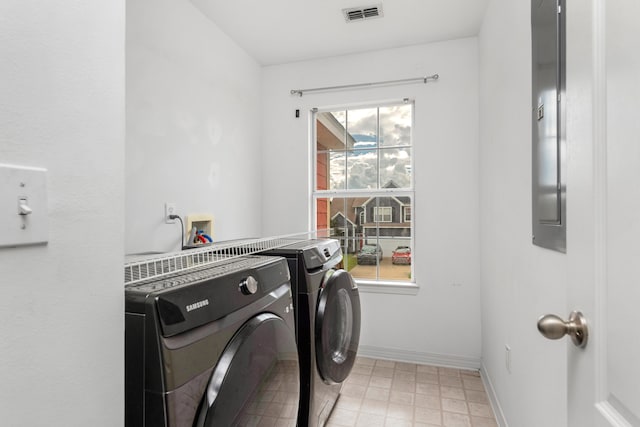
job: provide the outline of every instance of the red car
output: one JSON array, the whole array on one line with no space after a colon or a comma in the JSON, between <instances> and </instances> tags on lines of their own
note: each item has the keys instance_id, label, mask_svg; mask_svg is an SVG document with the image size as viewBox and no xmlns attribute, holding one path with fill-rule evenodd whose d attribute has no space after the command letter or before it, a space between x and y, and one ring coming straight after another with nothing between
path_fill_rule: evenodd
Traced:
<instances>
[{"instance_id":1,"label":"red car","mask_svg":"<svg viewBox=\"0 0 640 427\"><path fill-rule=\"evenodd\" d=\"M411 251L410 247L406 246L399 246L393 251L391 259L393 264L402 264L411 265Z\"/></svg>"}]
</instances>

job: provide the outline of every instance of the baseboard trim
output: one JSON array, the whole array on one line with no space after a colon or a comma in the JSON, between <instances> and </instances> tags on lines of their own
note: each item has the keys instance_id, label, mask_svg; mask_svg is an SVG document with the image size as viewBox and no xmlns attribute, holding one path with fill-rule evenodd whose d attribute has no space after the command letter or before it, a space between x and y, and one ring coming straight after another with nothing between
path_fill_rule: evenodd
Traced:
<instances>
[{"instance_id":1,"label":"baseboard trim","mask_svg":"<svg viewBox=\"0 0 640 427\"><path fill-rule=\"evenodd\" d=\"M453 355L430 353L372 346L361 345L358 349L359 356L390 360L439 366L463 369L479 370L481 367L481 360L477 358Z\"/></svg>"},{"instance_id":2,"label":"baseboard trim","mask_svg":"<svg viewBox=\"0 0 640 427\"><path fill-rule=\"evenodd\" d=\"M481 364L480 373L483 383L497 422L500 427L509 427L507 422L503 411L497 397L493 384L492 384L490 375L487 370L485 364L482 362Z\"/></svg>"}]
</instances>

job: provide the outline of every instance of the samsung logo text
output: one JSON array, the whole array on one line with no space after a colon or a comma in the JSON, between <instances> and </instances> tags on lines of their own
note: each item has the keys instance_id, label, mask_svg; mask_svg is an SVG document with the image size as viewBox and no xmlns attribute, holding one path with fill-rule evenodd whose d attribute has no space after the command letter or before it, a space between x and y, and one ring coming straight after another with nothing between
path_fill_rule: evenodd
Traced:
<instances>
[{"instance_id":1,"label":"samsung logo text","mask_svg":"<svg viewBox=\"0 0 640 427\"><path fill-rule=\"evenodd\" d=\"M199 301L192 304L187 305L186 308L187 312L189 312L206 306L209 305L209 301L208 299L204 299L204 300Z\"/></svg>"}]
</instances>

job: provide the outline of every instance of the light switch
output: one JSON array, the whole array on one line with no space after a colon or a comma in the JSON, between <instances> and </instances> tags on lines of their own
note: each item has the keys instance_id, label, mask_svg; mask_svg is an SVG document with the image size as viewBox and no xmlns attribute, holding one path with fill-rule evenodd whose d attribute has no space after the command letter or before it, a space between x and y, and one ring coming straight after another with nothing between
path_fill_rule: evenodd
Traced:
<instances>
[{"instance_id":1,"label":"light switch","mask_svg":"<svg viewBox=\"0 0 640 427\"><path fill-rule=\"evenodd\" d=\"M33 213L32 209L28 206L28 199L25 197L20 197L18 201L18 213L21 215L27 215Z\"/></svg>"},{"instance_id":2,"label":"light switch","mask_svg":"<svg viewBox=\"0 0 640 427\"><path fill-rule=\"evenodd\" d=\"M24 245L45 244L48 240L48 214L46 176L47 170L42 168L0 164L0 247L11 247Z\"/></svg>"}]
</instances>

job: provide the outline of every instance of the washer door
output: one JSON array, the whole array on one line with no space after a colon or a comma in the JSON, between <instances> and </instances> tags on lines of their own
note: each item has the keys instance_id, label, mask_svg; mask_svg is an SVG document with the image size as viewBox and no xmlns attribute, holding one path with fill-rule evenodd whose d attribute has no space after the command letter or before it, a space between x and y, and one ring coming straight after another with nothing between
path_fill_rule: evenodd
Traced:
<instances>
[{"instance_id":1,"label":"washer door","mask_svg":"<svg viewBox=\"0 0 640 427\"><path fill-rule=\"evenodd\" d=\"M195 426L202 427L248 425L256 425L261 422L271 425L296 426L300 390L299 381L299 366L294 331L279 317L270 313L263 313L247 321L234 336L222 354L213 372L197 415Z\"/></svg>"},{"instance_id":2,"label":"washer door","mask_svg":"<svg viewBox=\"0 0 640 427\"><path fill-rule=\"evenodd\" d=\"M361 319L359 293L356 285L351 275L344 270L329 270L324 277L319 296L315 324L316 358L320 375L326 383L342 383L350 373L356 358L359 341Z\"/></svg>"}]
</instances>

